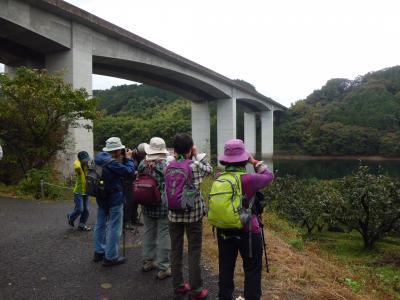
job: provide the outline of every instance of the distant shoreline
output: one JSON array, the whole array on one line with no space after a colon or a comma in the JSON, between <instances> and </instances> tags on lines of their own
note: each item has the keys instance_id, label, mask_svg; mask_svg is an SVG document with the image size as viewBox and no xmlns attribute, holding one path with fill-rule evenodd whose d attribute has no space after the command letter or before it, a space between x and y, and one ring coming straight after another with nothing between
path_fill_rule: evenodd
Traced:
<instances>
[{"instance_id":1,"label":"distant shoreline","mask_svg":"<svg viewBox=\"0 0 400 300\"><path fill-rule=\"evenodd\" d=\"M373 156L349 156L351 155L343 156L318 156L296 155L277 154L272 157L272 159L287 160L352 160L373 161L399 161L400 157L393 157Z\"/></svg>"}]
</instances>

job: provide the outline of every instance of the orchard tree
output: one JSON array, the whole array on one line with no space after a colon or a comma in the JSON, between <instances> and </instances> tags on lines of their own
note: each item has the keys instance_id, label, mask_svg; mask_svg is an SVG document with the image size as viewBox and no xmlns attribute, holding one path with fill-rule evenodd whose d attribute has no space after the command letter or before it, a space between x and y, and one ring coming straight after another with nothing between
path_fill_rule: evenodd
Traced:
<instances>
[{"instance_id":1,"label":"orchard tree","mask_svg":"<svg viewBox=\"0 0 400 300\"><path fill-rule=\"evenodd\" d=\"M270 207L276 209L280 215L294 223L306 228L309 237L315 229L321 231L326 224L330 223L331 219L330 212L332 203L336 197L339 197L338 192L330 182L314 179L305 179L299 180L291 176L285 176L287 177L277 178L273 184L266 190L266 197L270 203Z\"/></svg>"},{"instance_id":2,"label":"orchard tree","mask_svg":"<svg viewBox=\"0 0 400 300\"><path fill-rule=\"evenodd\" d=\"M16 69L15 76L11 77L5 74L0 74L0 138L5 144L5 158L8 164L20 169L24 173L33 168L40 168L56 155L57 151L62 151L67 146L65 142L69 127L75 127L82 126L79 121L83 119L92 120L98 115L96 108L97 100L90 97L85 89L75 89L69 84L63 83L62 74L50 75L46 70L35 70L22 67ZM91 129L91 125L84 125L86 129Z\"/></svg>"},{"instance_id":3,"label":"orchard tree","mask_svg":"<svg viewBox=\"0 0 400 300\"><path fill-rule=\"evenodd\" d=\"M358 231L363 236L364 246L367 249L372 249L375 243L394 230L399 226L400 218L400 184L383 175L374 175L369 173L368 167L364 166L360 166L358 170L353 174L342 179L339 184L339 188L341 193L341 197L336 199L335 212L335 218L340 222Z\"/></svg>"}]
</instances>

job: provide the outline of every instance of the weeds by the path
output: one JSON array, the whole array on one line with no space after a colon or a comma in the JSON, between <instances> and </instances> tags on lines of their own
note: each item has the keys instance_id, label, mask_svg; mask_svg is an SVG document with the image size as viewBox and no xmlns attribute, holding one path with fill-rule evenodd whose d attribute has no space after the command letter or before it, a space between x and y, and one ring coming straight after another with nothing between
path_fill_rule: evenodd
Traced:
<instances>
[{"instance_id":1,"label":"weeds by the path","mask_svg":"<svg viewBox=\"0 0 400 300\"><path fill-rule=\"evenodd\" d=\"M346 299L396 299L396 291L392 288L396 285L395 281L399 273L399 267L388 263L393 256L388 257L384 255L370 254L361 255L355 251L350 255L344 248L344 244L348 243L354 247L360 242L354 234L345 239L346 243L341 242L340 235L327 233L321 236L319 240L304 240L302 231L271 213L266 213L264 217L268 247L268 253L270 264L270 273L267 274L264 266L262 281L264 294L264 299L329 299L333 300ZM217 243L212 234L212 230L205 219L204 226L204 243L203 258L205 262L216 274L218 271ZM243 278L242 260L238 258L235 276L236 285L239 289L243 288ZM397 248L396 242L391 241L392 245ZM389 242L382 249L387 249ZM371 259L370 255L375 258Z\"/></svg>"}]
</instances>

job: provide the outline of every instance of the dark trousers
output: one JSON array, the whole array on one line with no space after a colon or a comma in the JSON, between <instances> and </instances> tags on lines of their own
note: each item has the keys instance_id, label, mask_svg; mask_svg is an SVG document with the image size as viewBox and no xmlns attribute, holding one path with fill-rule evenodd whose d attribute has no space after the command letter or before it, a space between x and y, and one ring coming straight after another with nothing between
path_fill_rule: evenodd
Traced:
<instances>
[{"instance_id":1,"label":"dark trousers","mask_svg":"<svg viewBox=\"0 0 400 300\"><path fill-rule=\"evenodd\" d=\"M173 286L174 290L184 283L183 278L183 248L184 236L185 230L188 243L188 254L189 276L189 282L192 292L195 293L201 290L203 282L202 280L200 263L202 246L202 218L198 221L193 223L179 223L169 222L169 229L171 241L171 250L170 254L171 258L171 267Z\"/></svg>"},{"instance_id":2,"label":"dark trousers","mask_svg":"<svg viewBox=\"0 0 400 300\"><path fill-rule=\"evenodd\" d=\"M138 215L137 208L138 210L138 204L131 200L132 201L126 201L124 207L124 221L127 222L135 223L137 221Z\"/></svg>"},{"instance_id":3,"label":"dark trousers","mask_svg":"<svg viewBox=\"0 0 400 300\"><path fill-rule=\"evenodd\" d=\"M131 185L132 185L130 181L128 181L128 185L127 183L124 188L125 192L124 214L124 222L129 222L134 223L137 221L138 215L137 208L138 210L138 204L134 201L132 193Z\"/></svg>"},{"instance_id":4,"label":"dark trousers","mask_svg":"<svg viewBox=\"0 0 400 300\"><path fill-rule=\"evenodd\" d=\"M254 233L251 234L252 242L252 258L249 257L249 233L245 232L239 232L235 235L228 234L225 232L218 230L217 233L218 238L219 260L219 300L233 300L234 284L234 273L238 252L240 253L243 261L243 267L245 275L244 290L244 298L247 300L259 300L261 297L261 284L262 262L262 240L261 233L258 234Z\"/></svg>"}]
</instances>

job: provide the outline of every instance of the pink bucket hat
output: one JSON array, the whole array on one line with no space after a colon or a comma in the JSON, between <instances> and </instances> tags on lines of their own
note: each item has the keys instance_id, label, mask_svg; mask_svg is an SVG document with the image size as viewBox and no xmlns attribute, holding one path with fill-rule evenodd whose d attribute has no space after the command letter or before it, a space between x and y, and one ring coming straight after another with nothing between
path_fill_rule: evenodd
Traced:
<instances>
[{"instance_id":1,"label":"pink bucket hat","mask_svg":"<svg viewBox=\"0 0 400 300\"><path fill-rule=\"evenodd\" d=\"M227 163L232 163L243 162L248 160L250 156L246 149L243 141L239 139L234 139L227 141L224 146L224 154L219 157L218 160Z\"/></svg>"}]
</instances>

